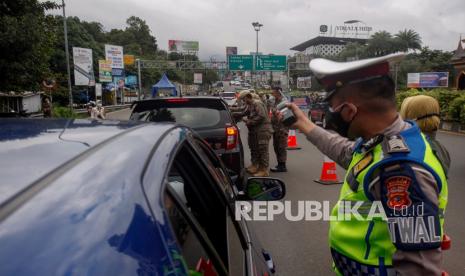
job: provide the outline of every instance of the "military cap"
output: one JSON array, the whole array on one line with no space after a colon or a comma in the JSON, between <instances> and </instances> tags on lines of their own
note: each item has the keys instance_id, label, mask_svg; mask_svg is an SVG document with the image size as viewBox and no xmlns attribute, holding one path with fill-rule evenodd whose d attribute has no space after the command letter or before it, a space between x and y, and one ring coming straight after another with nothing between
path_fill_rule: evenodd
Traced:
<instances>
[{"instance_id":1,"label":"military cap","mask_svg":"<svg viewBox=\"0 0 465 276\"><path fill-rule=\"evenodd\" d=\"M325 88L328 93L325 100L327 100L338 90L336 89L345 85L369 80L389 75L390 65L400 62L404 58L405 54L403 53L396 53L380 57L346 62L337 62L321 58L312 59L309 65L310 69L314 74L317 79Z\"/></svg>"},{"instance_id":2,"label":"military cap","mask_svg":"<svg viewBox=\"0 0 465 276\"><path fill-rule=\"evenodd\" d=\"M244 98L244 97L252 93L248 90L244 90L239 93L239 97L237 98L242 99Z\"/></svg>"}]
</instances>

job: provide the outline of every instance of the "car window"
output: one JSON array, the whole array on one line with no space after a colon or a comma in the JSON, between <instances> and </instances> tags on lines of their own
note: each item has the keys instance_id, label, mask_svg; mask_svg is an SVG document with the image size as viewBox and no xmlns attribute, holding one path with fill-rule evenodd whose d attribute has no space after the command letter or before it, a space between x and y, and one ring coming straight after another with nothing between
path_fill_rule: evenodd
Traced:
<instances>
[{"instance_id":1,"label":"car window","mask_svg":"<svg viewBox=\"0 0 465 276\"><path fill-rule=\"evenodd\" d=\"M192 128L205 128L217 126L221 120L221 116L220 111L214 109L204 108L178 107L180 108L157 108L145 113L143 117L142 117L144 121L159 122L174 122L188 126Z\"/></svg>"},{"instance_id":2,"label":"car window","mask_svg":"<svg viewBox=\"0 0 465 276\"><path fill-rule=\"evenodd\" d=\"M227 230L228 245L229 261L229 271L230 275L245 275L247 266L246 265L246 253L241 244L241 239L233 222L233 216L228 209Z\"/></svg>"},{"instance_id":3,"label":"car window","mask_svg":"<svg viewBox=\"0 0 465 276\"><path fill-rule=\"evenodd\" d=\"M211 175L210 171L204 166L203 160L199 159L194 150L186 142L182 147L175 157L173 164L166 179L168 189L174 193L179 203L199 227L202 233L205 233L206 242L213 247L215 253L220 259L217 265L227 267L228 261L226 231L226 202L221 197L218 190L214 185L216 176Z\"/></svg>"},{"instance_id":4,"label":"car window","mask_svg":"<svg viewBox=\"0 0 465 276\"><path fill-rule=\"evenodd\" d=\"M182 254L185 262L188 269L195 271L199 263L205 266L207 262L211 260L211 259L198 237L193 230L191 225L176 204L175 200L170 194L165 194L164 203L172 228L176 236L176 239L181 248ZM213 264L208 268L213 274L210 275L219 275Z\"/></svg>"},{"instance_id":5,"label":"car window","mask_svg":"<svg viewBox=\"0 0 465 276\"><path fill-rule=\"evenodd\" d=\"M133 108L131 116L131 120L138 120L156 122L173 122L187 126L195 129L214 128L220 128L224 127L224 124L231 121L225 105L221 99L201 99L179 98L170 98L165 100L147 101L138 102Z\"/></svg>"},{"instance_id":6,"label":"car window","mask_svg":"<svg viewBox=\"0 0 465 276\"><path fill-rule=\"evenodd\" d=\"M235 92L224 92L220 94L221 97L228 98L235 98L236 94Z\"/></svg>"}]
</instances>

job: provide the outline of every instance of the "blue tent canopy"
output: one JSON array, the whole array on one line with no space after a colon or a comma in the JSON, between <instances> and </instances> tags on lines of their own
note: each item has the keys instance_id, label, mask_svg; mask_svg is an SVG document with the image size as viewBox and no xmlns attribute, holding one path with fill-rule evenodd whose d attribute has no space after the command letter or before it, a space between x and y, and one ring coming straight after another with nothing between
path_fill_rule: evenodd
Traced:
<instances>
[{"instance_id":1,"label":"blue tent canopy","mask_svg":"<svg viewBox=\"0 0 465 276\"><path fill-rule=\"evenodd\" d=\"M159 91L162 90L166 90L170 91L171 95L172 96L176 96L177 94L176 86L170 82L165 73L163 75L159 82L156 84L152 86L152 97L156 97L157 96Z\"/></svg>"}]
</instances>

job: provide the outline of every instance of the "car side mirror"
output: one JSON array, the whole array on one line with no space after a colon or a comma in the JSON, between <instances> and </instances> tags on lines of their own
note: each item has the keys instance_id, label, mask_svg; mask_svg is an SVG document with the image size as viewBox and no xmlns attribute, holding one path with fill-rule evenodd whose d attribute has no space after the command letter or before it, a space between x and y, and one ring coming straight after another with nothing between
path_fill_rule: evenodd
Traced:
<instances>
[{"instance_id":1,"label":"car side mirror","mask_svg":"<svg viewBox=\"0 0 465 276\"><path fill-rule=\"evenodd\" d=\"M286 193L285 187L285 183L281 180L276 178L264 177L252 177L248 178L245 189L244 188L245 195L248 200L267 201L278 200L283 199Z\"/></svg>"}]
</instances>

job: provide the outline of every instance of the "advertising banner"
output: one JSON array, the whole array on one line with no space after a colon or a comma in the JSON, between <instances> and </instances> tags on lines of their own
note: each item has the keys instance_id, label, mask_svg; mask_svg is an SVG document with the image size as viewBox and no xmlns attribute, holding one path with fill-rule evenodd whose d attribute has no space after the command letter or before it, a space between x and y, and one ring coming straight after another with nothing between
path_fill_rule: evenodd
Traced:
<instances>
[{"instance_id":1,"label":"advertising banner","mask_svg":"<svg viewBox=\"0 0 465 276\"><path fill-rule=\"evenodd\" d=\"M307 96L301 97L292 96L291 98L291 102L295 104L300 108L302 109L306 109L308 108L309 98Z\"/></svg>"},{"instance_id":2,"label":"advertising banner","mask_svg":"<svg viewBox=\"0 0 465 276\"><path fill-rule=\"evenodd\" d=\"M408 73L407 83L407 87L412 88L425 88L444 87L448 87L449 72L423 72L421 73Z\"/></svg>"},{"instance_id":3,"label":"advertising banner","mask_svg":"<svg viewBox=\"0 0 465 276\"><path fill-rule=\"evenodd\" d=\"M188 52L192 51L195 52L199 51L199 42L197 41L193 41L173 40L169 40L168 42L169 46L168 44L169 51L176 52Z\"/></svg>"},{"instance_id":4,"label":"advertising banner","mask_svg":"<svg viewBox=\"0 0 465 276\"><path fill-rule=\"evenodd\" d=\"M130 75L126 76L125 80L125 84L128 86L137 86L138 82L137 80L137 76L135 75Z\"/></svg>"},{"instance_id":5,"label":"advertising banner","mask_svg":"<svg viewBox=\"0 0 465 276\"><path fill-rule=\"evenodd\" d=\"M86 48L72 47L73 53L74 74L75 86L83 85L88 86L94 81L93 71L93 67L92 50Z\"/></svg>"},{"instance_id":6,"label":"advertising banner","mask_svg":"<svg viewBox=\"0 0 465 276\"><path fill-rule=\"evenodd\" d=\"M100 83L96 83L95 85L95 89L96 97L102 97L102 84Z\"/></svg>"},{"instance_id":7,"label":"advertising banner","mask_svg":"<svg viewBox=\"0 0 465 276\"><path fill-rule=\"evenodd\" d=\"M297 88L301 88L302 89L307 88L311 88L311 77L309 76L307 77L297 77Z\"/></svg>"},{"instance_id":8,"label":"advertising banner","mask_svg":"<svg viewBox=\"0 0 465 276\"><path fill-rule=\"evenodd\" d=\"M111 61L111 68L124 69L123 47L121 46L110 45L106 44L105 47L105 59Z\"/></svg>"},{"instance_id":9,"label":"advertising banner","mask_svg":"<svg viewBox=\"0 0 465 276\"><path fill-rule=\"evenodd\" d=\"M202 84L202 73L194 73L194 84Z\"/></svg>"},{"instance_id":10,"label":"advertising banner","mask_svg":"<svg viewBox=\"0 0 465 276\"><path fill-rule=\"evenodd\" d=\"M99 60L99 81L102 82L112 82L112 73L111 62L106 60Z\"/></svg>"},{"instance_id":11,"label":"advertising banner","mask_svg":"<svg viewBox=\"0 0 465 276\"><path fill-rule=\"evenodd\" d=\"M235 55L237 55L237 49L239 48L235 47L226 47L226 56Z\"/></svg>"}]
</instances>

